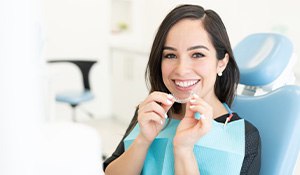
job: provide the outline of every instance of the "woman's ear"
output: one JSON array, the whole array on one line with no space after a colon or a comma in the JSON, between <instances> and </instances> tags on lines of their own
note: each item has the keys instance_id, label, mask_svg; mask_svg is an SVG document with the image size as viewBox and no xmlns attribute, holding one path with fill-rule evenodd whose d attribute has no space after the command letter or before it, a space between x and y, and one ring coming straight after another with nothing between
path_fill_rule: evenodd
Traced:
<instances>
[{"instance_id":1,"label":"woman's ear","mask_svg":"<svg viewBox=\"0 0 300 175\"><path fill-rule=\"evenodd\" d=\"M227 65L229 60L229 56L227 52L222 60L218 60L217 67L217 73L222 73L225 69Z\"/></svg>"}]
</instances>

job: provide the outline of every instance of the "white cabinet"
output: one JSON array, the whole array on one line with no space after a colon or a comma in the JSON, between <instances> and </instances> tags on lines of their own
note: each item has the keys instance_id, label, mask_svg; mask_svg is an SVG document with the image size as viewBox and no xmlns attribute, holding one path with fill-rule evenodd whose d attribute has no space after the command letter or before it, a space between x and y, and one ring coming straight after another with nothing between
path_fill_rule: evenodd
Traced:
<instances>
[{"instance_id":1,"label":"white cabinet","mask_svg":"<svg viewBox=\"0 0 300 175\"><path fill-rule=\"evenodd\" d=\"M123 123L128 124L131 120L134 114L136 106L142 101L144 100L148 93L146 86L144 75L146 66L148 59L148 54L140 51L121 48L113 47L111 49L111 60L112 80L111 78L112 86L112 112L114 117L115 117Z\"/></svg>"}]
</instances>

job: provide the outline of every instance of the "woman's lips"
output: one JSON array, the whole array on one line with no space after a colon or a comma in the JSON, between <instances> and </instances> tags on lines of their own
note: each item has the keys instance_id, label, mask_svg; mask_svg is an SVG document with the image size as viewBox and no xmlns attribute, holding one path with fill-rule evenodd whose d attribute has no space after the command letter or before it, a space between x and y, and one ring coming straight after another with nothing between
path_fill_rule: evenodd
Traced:
<instances>
[{"instance_id":1,"label":"woman's lips","mask_svg":"<svg viewBox=\"0 0 300 175\"><path fill-rule=\"evenodd\" d=\"M190 90L192 90L196 84L200 82L200 80L198 79L194 79L192 80L173 80L174 83L177 89L185 91Z\"/></svg>"}]
</instances>

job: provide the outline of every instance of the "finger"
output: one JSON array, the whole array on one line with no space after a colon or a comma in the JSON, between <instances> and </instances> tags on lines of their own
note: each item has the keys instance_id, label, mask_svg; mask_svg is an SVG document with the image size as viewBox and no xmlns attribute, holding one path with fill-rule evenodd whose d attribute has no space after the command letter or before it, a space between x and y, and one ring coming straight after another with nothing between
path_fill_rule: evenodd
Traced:
<instances>
[{"instance_id":1,"label":"finger","mask_svg":"<svg viewBox=\"0 0 300 175\"><path fill-rule=\"evenodd\" d=\"M198 120L199 120L204 117L206 117L204 115L198 112L195 112L194 114L194 118Z\"/></svg>"},{"instance_id":2,"label":"finger","mask_svg":"<svg viewBox=\"0 0 300 175\"><path fill-rule=\"evenodd\" d=\"M145 112L144 113L154 112L163 118L165 118L165 113L166 113L163 107L157 103L155 102L151 102L147 104L139 109L139 113Z\"/></svg>"},{"instance_id":3,"label":"finger","mask_svg":"<svg viewBox=\"0 0 300 175\"><path fill-rule=\"evenodd\" d=\"M201 98L192 98L190 101L190 106L189 106L192 112L193 110L194 114L194 117L199 120L202 117L204 117L204 113L211 113L212 110L210 105L204 100ZM211 116L210 114L207 116Z\"/></svg>"},{"instance_id":4,"label":"finger","mask_svg":"<svg viewBox=\"0 0 300 175\"><path fill-rule=\"evenodd\" d=\"M211 107L206 107L199 105L197 106L190 106L190 111L194 112L193 113L193 116L189 116L191 117L195 117L193 118L199 119L204 117L207 118L212 119L213 115L213 113ZM200 114L197 114L198 113Z\"/></svg>"},{"instance_id":5,"label":"finger","mask_svg":"<svg viewBox=\"0 0 300 175\"><path fill-rule=\"evenodd\" d=\"M190 101L191 104L196 105L201 105L207 107L211 106L204 100L205 99L200 98L197 96L193 95L193 96Z\"/></svg>"},{"instance_id":6,"label":"finger","mask_svg":"<svg viewBox=\"0 0 300 175\"><path fill-rule=\"evenodd\" d=\"M191 99L190 100L187 104L185 113L185 117L190 117L191 119L194 115L194 113L195 111L190 110L195 107L193 106L197 106L199 105L199 101L200 99L198 95L197 94L193 94Z\"/></svg>"},{"instance_id":7,"label":"finger","mask_svg":"<svg viewBox=\"0 0 300 175\"><path fill-rule=\"evenodd\" d=\"M197 99L193 98L187 103L185 116L188 117L193 118L195 115L195 111L196 112L201 113L199 114L203 114L205 111L205 107L201 104L200 99ZM196 114L196 115L200 115L198 114Z\"/></svg>"},{"instance_id":8,"label":"finger","mask_svg":"<svg viewBox=\"0 0 300 175\"><path fill-rule=\"evenodd\" d=\"M156 91L154 92L153 92L148 96L144 102L144 104L146 104L153 101L158 102L156 103L162 104L166 106L171 106L174 102L175 100L173 96L169 94L162 92Z\"/></svg>"},{"instance_id":9,"label":"finger","mask_svg":"<svg viewBox=\"0 0 300 175\"><path fill-rule=\"evenodd\" d=\"M160 118L162 117L158 115L154 112L146 112L148 113L144 113L143 116L138 119L141 124L149 123L149 122L153 121L160 125L162 125L164 123L164 119Z\"/></svg>"},{"instance_id":10,"label":"finger","mask_svg":"<svg viewBox=\"0 0 300 175\"><path fill-rule=\"evenodd\" d=\"M194 107L191 107L191 103L189 102L186 104L185 115L184 117L192 118L194 113L195 112L190 109Z\"/></svg>"},{"instance_id":11,"label":"finger","mask_svg":"<svg viewBox=\"0 0 300 175\"><path fill-rule=\"evenodd\" d=\"M198 121L197 125L194 126L199 128L198 129L200 128L204 133L208 132L210 130L211 126L211 122L212 122L209 118L203 117Z\"/></svg>"},{"instance_id":12,"label":"finger","mask_svg":"<svg viewBox=\"0 0 300 175\"><path fill-rule=\"evenodd\" d=\"M200 118L205 117L204 114L208 112L205 111L207 111L205 107L200 105L191 105L189 106L190 110L190 111L192 115L190 115L188 116L199 120Z\"/></svg>"},{"instance_id":13,"label":"finger","mask_svg":"<svg viewBox=\"0 0 300 175\"><path fill-rule=\"evenodd\" d=\"M146 98L145 103L149 102L154 101L159 104L161 105L161 106L164 110L163 118L167 118L167 113L174 103L175 102L175 98L170 94L169 94L162 92L154 91L156 92L151 93L147 99Z\"/></svg>"},{"instance_id":14,"label":"finger","mask_svg":"<svg viewBox=\"0 0 300 175\"><path fill-rule=\"evenodd\" d=\"M166 104L162 104L162 108L163 108L165 112L165 116L167 119L167 115L166 115L170 108L171 108L175 101L175 97L174 99L173 95L169 94L167 94L166 98L167 98L166 102L168 102Z\"/></svg>"}]
</instances>

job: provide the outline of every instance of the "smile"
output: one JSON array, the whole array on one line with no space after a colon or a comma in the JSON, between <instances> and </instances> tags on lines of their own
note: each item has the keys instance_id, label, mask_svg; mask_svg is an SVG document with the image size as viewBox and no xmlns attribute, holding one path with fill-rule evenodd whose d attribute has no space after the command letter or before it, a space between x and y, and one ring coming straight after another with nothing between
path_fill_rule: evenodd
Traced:
<instances>
[{"instance_id":1,"label":"smile","mask_svg":"<svg viewBox=\"0 0 300 175\"><path fill-rule=\"evenodd\" d=\"M196 80L182 81L174 80L174 81L176 85L177 86L181 88L188 88L198 83L200 80Z\"/></svg>"}]
</instances>

